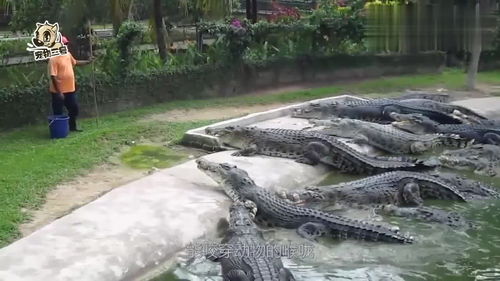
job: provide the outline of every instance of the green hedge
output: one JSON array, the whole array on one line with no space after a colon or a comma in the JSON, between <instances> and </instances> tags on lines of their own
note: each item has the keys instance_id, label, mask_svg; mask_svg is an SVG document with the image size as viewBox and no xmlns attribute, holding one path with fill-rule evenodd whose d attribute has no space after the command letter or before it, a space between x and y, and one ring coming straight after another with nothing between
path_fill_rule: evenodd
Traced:
<instances>
[{"instance_id":1,"label":"green hedge","mask_svg":"<svg viewBox=\"0 0 500 281\"><path fill-rule=\"evenodd\" d=\"M419 72L437 71L444 63L444 53L431 53L419 55L402 55L386 56L368 55L358 56L340 55L325 57L314 57L306 56L294 59L286 58L277 59L264 63L253 65L238 63L229 66L221 65L206 65L186 68L173 71L160 70L146 74L133 74L123 78L112 78L102 75L96 75L96 90L100 113L107 113L174 100L216 97L225 97L242 94L261 89L305 82L322 81L332 83L336 80L341 79L363 78ZM50 99L46 83L39 83L32 87L26 88L17 87L0 89L0 128L6 129L39 122L44 122L50 113ZM84 76L77 78L80 103L83 116L93 116L93 91L91 78Z\"/></svg>"}]
</instances>

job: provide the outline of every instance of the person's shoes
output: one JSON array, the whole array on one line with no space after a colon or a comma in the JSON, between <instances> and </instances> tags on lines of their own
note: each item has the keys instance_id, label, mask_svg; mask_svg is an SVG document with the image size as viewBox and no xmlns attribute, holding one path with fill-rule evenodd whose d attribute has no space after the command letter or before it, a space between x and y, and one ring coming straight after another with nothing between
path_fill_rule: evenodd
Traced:
<instances>
[{"instance_id":1,"label":"person's shoes","mask_svg":"<svg viewBox=\"0 0 500 281\"><path fill-rule=\"evenodd\" d=\"M79 129L75 129L77 128L73 129L70 129L70 131L75 132L83 132L83 130Z\"/></svg>"}]
</instances>

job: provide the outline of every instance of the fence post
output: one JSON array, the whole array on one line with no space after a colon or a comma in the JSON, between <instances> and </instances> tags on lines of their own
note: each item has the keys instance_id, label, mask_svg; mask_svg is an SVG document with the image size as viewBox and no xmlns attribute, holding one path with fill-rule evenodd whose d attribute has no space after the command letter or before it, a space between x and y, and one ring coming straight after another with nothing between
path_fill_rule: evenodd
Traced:
<instances>
[{"instance_id":1,"label":"fence post","mask_svg":"<svg viewBox=\"0 0 500 281\"><path fill-rule=\"evenodd\" d=\"M203 34L201 30L199 28L198 24L196 24L196 38L197 48L199 52L202 52L203 50Z\"/></svg>"}]
</instances>

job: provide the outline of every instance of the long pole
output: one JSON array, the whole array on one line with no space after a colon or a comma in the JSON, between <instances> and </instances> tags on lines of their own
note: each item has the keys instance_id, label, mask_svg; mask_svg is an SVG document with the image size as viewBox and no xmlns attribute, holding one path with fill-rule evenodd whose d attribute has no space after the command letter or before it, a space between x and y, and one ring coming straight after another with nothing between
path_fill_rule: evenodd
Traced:
<instances>
[{"instance_id":1,"label":"long pole","mask_svg":"<svg viewBox=\"0 0 500 281\"><path fill-rule=\"evenodd\" d=\"M92 83L94 102L96 118L96 123L97 129L99 126L99 112L98 108L96 92L95 73L95 63L93 57L92 39L91 26L89 22L88 28L89 26L89 30L88 34L89 38L90 56L90 59L92 59L92 63L91 61L92 67Z\"/></svg>"}]
</instances>

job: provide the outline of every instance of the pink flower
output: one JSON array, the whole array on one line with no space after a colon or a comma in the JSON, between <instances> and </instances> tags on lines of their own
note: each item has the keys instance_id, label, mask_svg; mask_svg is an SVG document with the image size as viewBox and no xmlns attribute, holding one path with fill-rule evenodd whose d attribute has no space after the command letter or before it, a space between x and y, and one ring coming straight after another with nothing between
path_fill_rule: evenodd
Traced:
<instances>
[{"instance_id":1,"label":"pink flower","mask_svg":"<svg viewBox=\"0 0 500 281\"><path fill-rule=\"evenodd\" d=\"M233 19L231 23L231 26L238 28L243 28L241 21L238 19Z\"/></svg>"}]
</instances>

